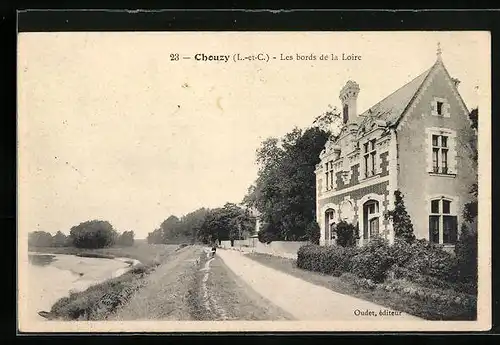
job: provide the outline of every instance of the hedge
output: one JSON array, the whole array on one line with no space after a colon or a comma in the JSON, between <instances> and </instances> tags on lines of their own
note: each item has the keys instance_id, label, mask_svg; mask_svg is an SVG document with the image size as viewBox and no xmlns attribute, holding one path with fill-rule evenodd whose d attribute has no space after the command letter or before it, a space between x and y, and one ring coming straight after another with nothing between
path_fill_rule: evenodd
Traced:
<instances>
[{"instance_id":1,"label":"hedge","mask_svg":"<svg viewBox=\"0 0 500 345\"><path fill-rule=\"evenodd\" d=\"M323 247L310 244L300 247L297 256L297 266L300 268L323 273L335 276L339 276L344 272L348 272L350 269L350 263L353 257L356 253L356 249L354 248L335 246Z\"/></svg>"},{"instance_id":2,"label":"hedge","mask_svg":"<svg viewBox=\"0 0 500 345\"><path fill-rule=\"evenodd\" d=\"M339 276L345 272L350 272L359 278L368 279L376 283L380 283L391 277L399 279L403 278L429 288L454 289L469 293L474 291L475 283L458 281L457 273L459 270L457 258L447 252L440 246L432 244L424 240L418 240L410 244L397 239L392 246L385 240L380 238L375 238L362 247L353 247L306 245L300 248L297 255L297 267L330 275Z\"/></svg>"}]
</instances>

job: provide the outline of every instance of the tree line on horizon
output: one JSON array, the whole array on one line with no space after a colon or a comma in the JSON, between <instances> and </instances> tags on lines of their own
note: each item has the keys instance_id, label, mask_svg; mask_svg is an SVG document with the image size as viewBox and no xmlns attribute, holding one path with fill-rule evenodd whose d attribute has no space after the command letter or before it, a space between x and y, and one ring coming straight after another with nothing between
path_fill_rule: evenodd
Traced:
<instances>
[{"instance_id":1,"label":"tree line on horizon","mask_svg":"<svg viewBox=\"0 0 500 345\"><path fill-rule=\"evenodd\" d=\"M169 216L166 220L161 223L160 227L149 233L147 237L148 243L152 244L173 243L177 244L186 243L202 243L209 244L222 241L232 241L245 238L254 233L256 220L248 208L243 207L233 203L227 203L222 207L211 209L205 208L201 208L185 215L179 218L173 215Z\"/></svg>"},{"instance_id":2,"label":"tree line on horizon","mask_svg":"<svg viewBox=\"0 0 500 345\"><path fill-rule=\"evenodd\" d=\"M120 233L114 229L110 222L99 220L93 220L84 222L72 227L68 236L59 230L54 236L50 233L45 231L33 231L28 234L28 247L71 247L93 249L108 247L115 245L120 246L133 246L135 234L132 230Z\"/></svg>"}]
</instances>

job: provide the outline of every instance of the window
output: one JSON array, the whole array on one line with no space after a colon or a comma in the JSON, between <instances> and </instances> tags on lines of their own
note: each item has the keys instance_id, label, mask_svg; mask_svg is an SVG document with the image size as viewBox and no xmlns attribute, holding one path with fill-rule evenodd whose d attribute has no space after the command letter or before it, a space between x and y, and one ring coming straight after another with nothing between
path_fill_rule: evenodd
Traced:
<instances>
[{"instance_id":1,"label":"window","mask_svg":"<svg viewBox=\"0 0 500 345\"><path fill-rule=\"evenodd\" d=\"M346 103L343 107L343 122L346 123L347 123L348 119L348 106Z\"/></svg>"},{"instance_id":2,"label":"window","mask_svg":"<svg viewBox=\"0 0 500 345\"><path fill-rule=\"evenodd\" d=\"M325 163L326 175L326 190L328 191L334 188L334 178L333 161L332 161Z\"/></svg>"},{"instance_id":3,"label":"window","mask_svg":"<svg viewBox=\"0 0 500 345\"><path fill-rule=\"evenodd\" d=\"M334 219L335 221L335 211L332 209L328 209L325 213L325 234L324 232L325 237L324 237L326 244L329 244L330 239L334 238L334 231L333 231L335 224Z\"/></svg>"},{"instance_id":4,"label":"window","mask_svg":"<svg viewBox=\"0 0 500 345\"><path fill-rule=\"evenodd\" d=\"M363 239L367 239L375 237L379 235L379 221L380 217L379 212L379 203L374 200L370 200L363 204Z\"/></svg>"},{"instance_id":5,"label":"window","mask_svg":"<svg viewBox=\"0 0 500 345\"><path fill-rule=\"evenodd\" d=\"M446 117L450 117L449 110L450 105L449 107L448 101L444 98L434 97L434 98L431 105L431 115L435 116Z\"/></svg>"},{"instance_id":6,"label":"window","mask_svg":"<svg viewBox=\"0 0 500 345\"><path fill-rule=\"evenodd\" d=\"M429 220L429 241L438 244L455 244L457 239L457 232L458 228L457 223L457 216L451 214L451 201L444 198L431 200Z\"/></svg>"},{"instance_id":7,"label":"window","mask_svg":"<svg viewBox=\"0 0 500 345\"><path fill-rule=\"evenodd\" d=\"M442 110L443 106L443 102L437 101L437 114L439 115L443 115Z\"/></svg>"},{"instance_id":8,"label":"window","mask_svg":"<svg viewBox=\"0 0 500 345\"><path fill-rule=\"evenodd\" d=\"M365 173L365 177L369 177L375 175L376 171L376 140L374 139L364 144L364 161Z\"/></svg>"},{"instance_id":9,"label":"window","mask_svg":"<svg viewBox=\"0 0 500 345\"><path fill-rule=\"evenodd\" d=\"M437 173L448 174L448 137L444 135L432 135L432 156L433 172Z\"/></svg>"}]
</instances>

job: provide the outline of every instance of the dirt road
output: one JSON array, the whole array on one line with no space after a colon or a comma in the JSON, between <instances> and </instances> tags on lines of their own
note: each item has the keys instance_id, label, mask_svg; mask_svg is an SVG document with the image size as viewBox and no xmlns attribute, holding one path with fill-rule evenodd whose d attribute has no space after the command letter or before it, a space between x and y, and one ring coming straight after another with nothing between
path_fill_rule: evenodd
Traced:
<instances>
[{"instance_id":1,"label":"dirt road","mask_svg":"<svg viewBox=\"0 0 500 345\"><path fill-rule=\"evenodd\" d=\"M384 321L413 321L424 320L416 317L386 308L370 302L335 292L265 266L248 258L242 253L230 250L221 250L216 253L235 275L245 282L257 293L298 320L311 321L343 320Z\"/></svg>"},{"instance_id":2,"label":"dirt road","mask_svg":"<svg viewBox=\"0 0 500 345\"><path fill-rule=\"evenodd\" d=\"M211 258L208 248L197 246L188 246L173 253L152 273L147 277L144 286L132 296L128 303L118 309L109 319L114 320L169 320L173 321L204 320L216 321L229 320L281 320L294 319L290 314L277 307L257 293L243 280L232 272L218 256Z\"/></svg>"}]
</instances>

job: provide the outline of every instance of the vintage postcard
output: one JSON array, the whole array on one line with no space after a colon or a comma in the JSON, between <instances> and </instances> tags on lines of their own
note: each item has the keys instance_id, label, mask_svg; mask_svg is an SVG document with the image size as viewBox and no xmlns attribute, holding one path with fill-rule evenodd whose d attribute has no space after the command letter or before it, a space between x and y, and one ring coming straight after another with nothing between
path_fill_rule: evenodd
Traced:
<instances>
[{"instance_id":1,"label":"vintage postcard","mask_svg":"<svg viewBox=\"0 0 500 345\"><path fill-rule=\"evenodd\" d=\"M368 331L485 331L491 328L491 273L490 176L491 60L489 32L446 31L382 32L72 32L18 33L18 323L20 332Z\"/></svg>"}]
</instances>

